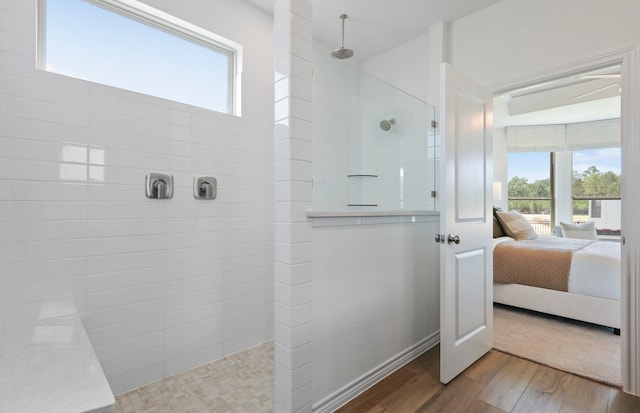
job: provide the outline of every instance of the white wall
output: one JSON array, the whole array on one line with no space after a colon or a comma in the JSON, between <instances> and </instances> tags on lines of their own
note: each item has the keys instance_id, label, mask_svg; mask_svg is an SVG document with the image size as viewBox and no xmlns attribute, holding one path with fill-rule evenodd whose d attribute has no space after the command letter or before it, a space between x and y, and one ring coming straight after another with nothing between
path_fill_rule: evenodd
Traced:
<instances>
[{"instance_id":1,"label":"white wall","mask_svg":"<svg viewBox=\"0 0 640 413\"><path fill-rule=\"evenodd\" d=\"M314 290L313 294L314 358L313 377L314 401L319 402L345 386L359 384L354 382L439 330L439 278L438 249L432 238L439 228L438 216L416 217L417 221L391 224L377 223L389 218L362 218L362 225L349 225L354 219L346 218L340 219L320 218L314 220L313 249Z\"/></svg>"},{"instance_id":2,"label":"white wall","mask_svg":"<svg viewBox=\"0 0 640 413\"><path fill-rule=\"evenodd\" d=\"M410 352L437 335L439 328L439 281L438 246L431 240L439 226L439 215L425 216L326 218L313 218L313 401L317 411L332 411L370 378L406 352ZM363 173L380 172L391 152L402 149L402 143L392 131L382 133L378 126L379 120L396 116L399 122L395 127L403 127L403 112L415 117L418 111L385 103L372 110L365 97L357 119L344 117L345 111L335 110L343 107L346 100L339 98L346 93L376 97L371 84L360 80L352 61L333 61L322 47L314 44L314 155L314 209L322 209L327 204L318 191L316 173L345 173L338 164L346 162L345 156L355 154L352 158ZM426 76L421 71L426 68L425 38L420 38L367 63L367 69L386 82L426 99ZM398 209L398 183L389 186L389 194L376 194L376 199L392 210ZM425 130L422 149L434 144L433 133ZM349 128L359 133L349 146L344 142ZM336 77L331 81L316 82L326 74ZM380 156L373 158L366 156L371 151L377 151ZM369 143L370 148L361 149L361 142ZM352 124L355 120L362 127L362 131ZM384 201L388 196L394 196L394 200ZM337 185L338 175L332 185Z\"/></svg>"},{"instance_id":3,"label":"white wall","mask_svg":"<svg viewBox=\"0 0 640 413\"><path fill-rule=\"evenodd\" d=\"M429 38L428 34L425 34L387 51L383 51L379 54L362 62L360 66L362 70L390 84L403 91L424 101L428 101L428 72Z\"/></svg>"},{"instance_id":4,"label":"white wall","mask_svg":"<svg viewBox=\"0 0 640 413\"><path fill-rule=\"evenodd\" d=\"M271 17L241 1L233 0L179 2L147 0L149 4L244 45L243 114L240 118L35 70L35 10L33 1L7 0L0 3L0 153L0 326L34 322L77 313L81 316L114 392L119 393L270 339L273 333L273 57L273 26ZM144 176L150 171L173 173L176 189L172 200L151 200L144 197ZM218 177L218 199L210 203L192 198L192 177L205 174Z\"/></svg>"},{"instance_id":5,"label":"white wall","mask_svg":"<svg viewBox=\"0 0 640 413\"><path fill-rule=\"evenodd\" d=\"M633 0L612 0L608 1L592 0L544 0L533 2L526 0L504 0L490 7L451 23L449 45L450 63L481 83L489 86L500 85L568 64L572 64L634 45L640 40L640 27L637 23L637 17L640 13L640 2Z\"/></svg>"}]
</instances>

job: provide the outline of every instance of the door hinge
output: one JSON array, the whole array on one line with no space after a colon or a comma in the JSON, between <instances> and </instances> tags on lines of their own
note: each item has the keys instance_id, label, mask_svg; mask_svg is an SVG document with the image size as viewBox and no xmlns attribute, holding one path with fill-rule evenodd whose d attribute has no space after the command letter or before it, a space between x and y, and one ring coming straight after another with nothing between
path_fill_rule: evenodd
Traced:
<instances>
[{"instance_id":1,"label":"door hinge","mask_svg":"<svg viewBox=\"0 0 640 413\"><path fill-rule=\"evenodd\" d=\"M432 120L431 123L431 127L436 128L437 126L437 122L434 120Z\"/></svg>"},{"instance_id":2,"label":"door hinge","mask_svg":"<svg viewBox=\"0 0 640 413\"><path fill-rule=\"evenodd\" d=\"M432 198L436 198L437 194L435 190L432 190L431 192L431 196Z\"/></svg>"}]
</instances>

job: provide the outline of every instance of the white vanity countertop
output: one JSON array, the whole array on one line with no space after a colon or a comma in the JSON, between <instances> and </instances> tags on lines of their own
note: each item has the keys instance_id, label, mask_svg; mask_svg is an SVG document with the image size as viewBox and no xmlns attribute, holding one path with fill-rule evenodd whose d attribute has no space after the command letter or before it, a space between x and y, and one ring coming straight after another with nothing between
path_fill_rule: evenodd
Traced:
<instances>
[{"instance_id":1,"label":"white vanity countertop","mask_svg":"<svg viewBox=\"0 0 640 413\"><path fill-rule=\"evenodd\" d=\"M97 359L87 335L80 321L76 319L66 319L44 324L17 326L0 328L0 413L16 412L25 413L86 413L108 413L113 412L115 402L113 394Z\"/></svg>"}]
</instances>

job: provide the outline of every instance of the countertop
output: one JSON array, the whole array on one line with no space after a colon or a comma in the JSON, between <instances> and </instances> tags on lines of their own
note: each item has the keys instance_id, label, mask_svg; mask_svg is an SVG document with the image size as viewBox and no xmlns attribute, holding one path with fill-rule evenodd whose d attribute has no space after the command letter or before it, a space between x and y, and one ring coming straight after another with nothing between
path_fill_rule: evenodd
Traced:
<instances>
[{"instance_id":1,"label":"countertop","mask_svg":"<svg viewBox=\"0 0 640 413\"><path fill-rule=\"evenodd\" d=\"M31 325L5 327L0 329L0 412L41 413L79 413L84 412L107 413L113 412L115 402L113 394L103 372L80 320L64 318L66 319Z\"/></svg>"}]
</instances>

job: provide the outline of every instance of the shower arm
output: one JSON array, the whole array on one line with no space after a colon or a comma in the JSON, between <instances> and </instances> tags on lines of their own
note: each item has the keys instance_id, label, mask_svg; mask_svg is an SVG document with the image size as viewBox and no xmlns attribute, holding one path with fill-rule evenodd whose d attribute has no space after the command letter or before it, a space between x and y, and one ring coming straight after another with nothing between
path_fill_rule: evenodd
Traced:
<instances>
[{"instance_id":1,"label":"shower arm","mask_svg":"<svg viewBox=\"0 0 640 413\"><path fill-rule=\"evenodd\" d=\"M341 21L341 43L340 45L341 49L344 49L345 28L345 20L347 17L347 15L346 14L342 14L340 17Z\"/></svg>"}]
</instances>

